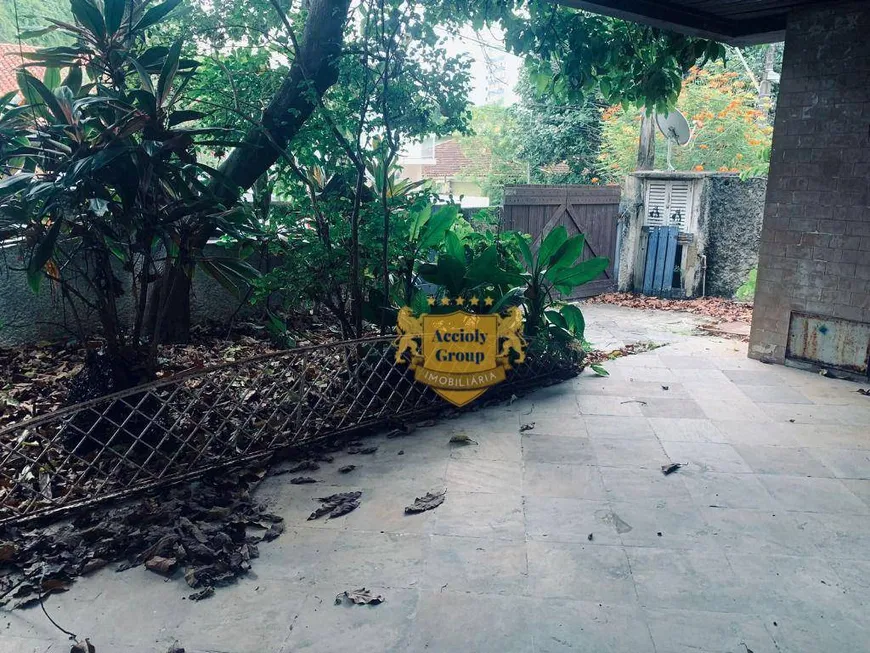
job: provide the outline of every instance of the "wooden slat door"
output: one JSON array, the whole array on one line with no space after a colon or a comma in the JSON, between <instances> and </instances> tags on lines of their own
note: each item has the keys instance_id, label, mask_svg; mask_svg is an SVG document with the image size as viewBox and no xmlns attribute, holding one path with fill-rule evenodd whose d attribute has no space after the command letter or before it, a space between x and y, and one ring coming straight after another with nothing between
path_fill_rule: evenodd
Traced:
<instances>
[{"instance_id":1,"label":"wooden slat door","mask_svg":"<svg viewBox=\"0 0 870 653\"><path fill-rule=\"evenodd\" d=\"M559 224L564 225L570 235L584 232L586 244L583 255L583 260L597 256L604 256L610 258L610 266L599 278L577 289L571 298L576 299L613 291L617 288L614 266L616 254L616 235L620 195L619 187L568 185L553 186L533 185L505 186L502 225L504 229L518 231L532 235L532 250L536 251L543 237Z\"/></svg>"}]
</instances>

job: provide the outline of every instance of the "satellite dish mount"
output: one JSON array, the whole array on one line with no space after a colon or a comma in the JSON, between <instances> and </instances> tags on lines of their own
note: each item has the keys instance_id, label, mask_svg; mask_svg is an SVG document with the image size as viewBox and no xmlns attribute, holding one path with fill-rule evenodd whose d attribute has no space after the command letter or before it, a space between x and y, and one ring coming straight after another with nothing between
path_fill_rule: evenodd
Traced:
<instances>
[{"instance_id":1,"label":"satellite dish mount","mask_svg":"<svg viewBox=\"0 0 870 653\"><path fill-rule=\"evenodd\" d=\"M676 170L672 164L672 148L674 143L680 146L684 146L688 144L691 138L691 131L688 123L684 115L676 109L663 115L656 113L655 120L659 129L665 137L667 142L667 166L669 171Z\"/></svg>"}]
</instances>

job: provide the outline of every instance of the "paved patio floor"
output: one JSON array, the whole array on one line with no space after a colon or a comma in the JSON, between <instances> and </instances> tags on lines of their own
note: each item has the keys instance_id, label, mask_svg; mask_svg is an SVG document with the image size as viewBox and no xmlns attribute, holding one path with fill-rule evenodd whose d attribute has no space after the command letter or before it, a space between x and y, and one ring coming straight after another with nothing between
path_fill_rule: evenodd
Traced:
<instances>
[{"instance_id":1,"label":"paved patio floor","mask_svg":"<svg viewBox=\"0 0 870 653\"><path fill-rule=\"evenodd\" d=\"M645 317L625 309L592 307L586 313L600 340L619 340L625 326L649 318L649 329L672 342L665 348L611 362L609 379L590 375L536 392L506 407L478 411L398 439L374 438L377 454L340 458L321 474L318 486L292 486L285 476L268 479L259 495L286 518L287 533L262 548L251 575L200 604L186 601L184 581L166 582L146 570L102 571L46 602L50 613L64 626L91 638L99 652L165 651L174 641L190 652L390 651L482 653L579 651L633 653L829 653L870 651L870 399L855 392L860 385L748 360L740 342L689 336L684 317ZM0 614L0 651L69 651L69 646L37 610ZM342 490L363 490L361 508L334 521L306 521L315 497ZM375 607L334 605L337 592L364 586L383 594L387 602ZM447 502L429 513L405 517L403 507L428 490L447 488ZM447 441L460 431L479 443L458 448ZM687 466L665 478L659 466L672 460ZM350 475L334 471L347 461L359 465Z\"/></svg>"}]
</instances>

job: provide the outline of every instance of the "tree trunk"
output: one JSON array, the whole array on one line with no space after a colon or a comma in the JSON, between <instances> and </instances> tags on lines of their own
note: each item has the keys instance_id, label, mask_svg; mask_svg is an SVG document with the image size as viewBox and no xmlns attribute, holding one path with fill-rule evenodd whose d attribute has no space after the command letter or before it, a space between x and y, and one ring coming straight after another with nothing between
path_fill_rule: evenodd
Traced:
<instances>
[{"instance_id":1,"label":"tree trunk","mask_svg":"<svg viewBox=\"0 0 870 653\"><path fill-rule=\"evenodd\" d=\"M220 167L224 180L215 184L216 191L226 200L236 201L240 191L246 190L279 159L283 150L317 107L320 98L337 80L339 71L337 63L342 49L344 28L351 0L311 0L298 55L282 84L263 113L262 126L254 126L246 134L240 146L234 149Z\"/></svg>"},{"instance_id":2,"label":"tree trunk","mask_svg":"<svg viewBox=\"0 0 870 653\"><path fill-rule=\"evenodd\" d=\"M317 107L320 98L338 79L338 60L341 54L344 29L351 0L309 0L308 13L297 59L292 64L281 86L264 111L260 125L252 127L220 167L221 179L212 183L212 190L228 205L234 204L278 159L285 148ZM161 342L184 342L189 338L190 316L190 279L192 270L187 262L170 261L164 273L170 276L168 286L173 289L168 293L161 293L159 288L167 286L161 282L154 284L149 301L151 326L155 326L158 315L165 309L165 318L155 333ZM215 232L214 224L205 223L191 241L191 251L201 251Z\"/></svg>"},{"instance_id":3,"label":"tree trunk","mask_svg":"<svg viewBox=\"0 0 870 653\"><path fill-rule=\"evenodd\" d=\"M655 165L655 131L656 127L653 113L647 114L645 110L642 115L642 119L640 131L640 140L637 155L636 170L653 170Z\"/></svg>"}]
</instances>

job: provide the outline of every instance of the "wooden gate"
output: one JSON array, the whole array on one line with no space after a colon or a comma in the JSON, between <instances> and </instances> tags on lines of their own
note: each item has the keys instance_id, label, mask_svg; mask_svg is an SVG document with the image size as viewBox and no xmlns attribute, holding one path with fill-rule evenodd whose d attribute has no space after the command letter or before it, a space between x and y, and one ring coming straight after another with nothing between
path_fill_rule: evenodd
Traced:
<instances>
[{"instance_id":1,"label":"wooden gate","mask_svg":"<svg viewBox=\"0 0 870 653\"><path fill-rule=\"evenodd\" d=\"M565 226L570 236L582 232L585 236L584 260L598 255L610 258L610 266L599 278L578 288L571 298L583 298L616 290L615 264L617 223L619 212L620 191L618 187L567 185L554 186L534 185L505 186L502 224L504 229L531 234L533 239L532 249L537 250L543 236L560 224Z\"/></svg>"}]
</instances>

